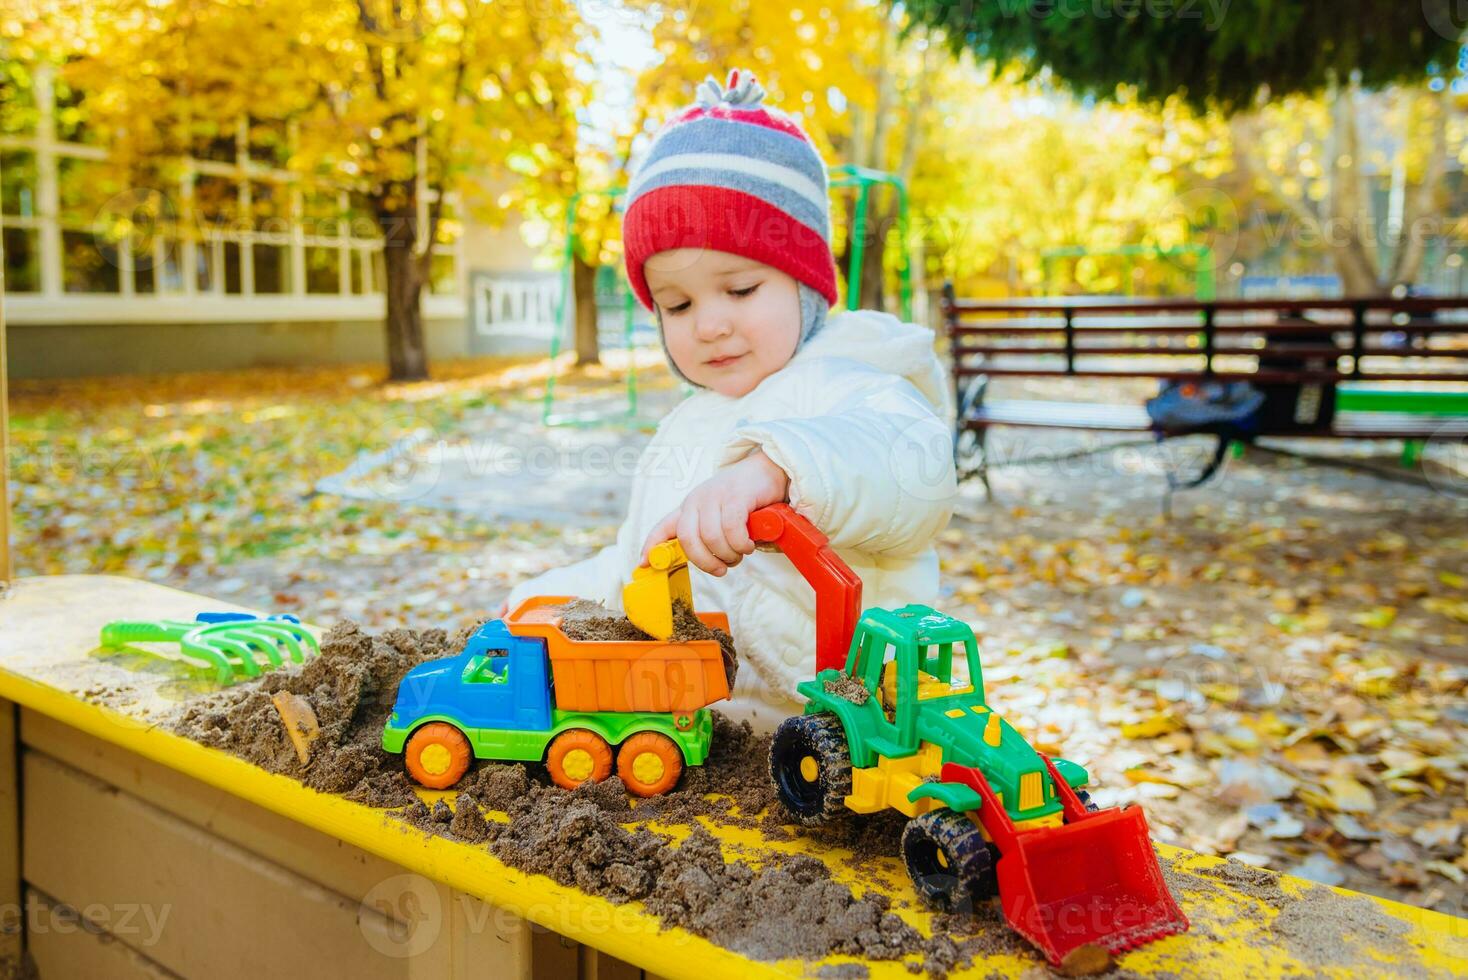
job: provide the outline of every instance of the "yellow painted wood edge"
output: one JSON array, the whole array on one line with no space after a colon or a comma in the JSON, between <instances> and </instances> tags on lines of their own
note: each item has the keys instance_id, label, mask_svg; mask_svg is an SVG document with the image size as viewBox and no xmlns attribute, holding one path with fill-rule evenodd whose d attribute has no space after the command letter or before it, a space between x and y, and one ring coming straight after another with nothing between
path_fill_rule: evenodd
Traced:
<instances>
[{"instance_id":1,"label":"yellow painted wood edge","mask_svg":"<svg viewBox=\"0 0 1468 980\"><path fill-rule=\"evenodd\" d=\"M740 980L753 976L789 976L774 964L747 959L681 929L662 929L657 918L644 912L637 903L619 905L502 864L485 849L430 836L371 808L307 788L290 777L270 773L246 761L0 668L0 696L306 825L575 940L657 974L680 977L695 969L704 980Z\"/></svg>"}]
</instances>

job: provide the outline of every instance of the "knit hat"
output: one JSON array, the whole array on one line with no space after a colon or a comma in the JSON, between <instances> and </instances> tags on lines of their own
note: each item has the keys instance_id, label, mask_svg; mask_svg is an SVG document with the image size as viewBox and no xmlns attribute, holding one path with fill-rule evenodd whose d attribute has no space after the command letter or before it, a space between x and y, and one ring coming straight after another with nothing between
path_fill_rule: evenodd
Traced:
<instances>
[{"instance_id":1,"label":"knit hat","mask_svg":"<svg viewBox=\"0 0 1468 980\"><path fill-rule=\"evenodd\" d=\"M830 245L831 226L826 166L800 124L785 114L761 105L765 92L750 73L733 70L724 88L710 75L698 89L697 102L671 118L658 133L628 189L623 220L623 239L627 276L642 306L659 315L644 274L644 262L653 254L679 248L705 248L739 255L778 268L800 284L801 344L821 327L829 307L836 302L836 269Z\"/></svg>"}]
</instances>

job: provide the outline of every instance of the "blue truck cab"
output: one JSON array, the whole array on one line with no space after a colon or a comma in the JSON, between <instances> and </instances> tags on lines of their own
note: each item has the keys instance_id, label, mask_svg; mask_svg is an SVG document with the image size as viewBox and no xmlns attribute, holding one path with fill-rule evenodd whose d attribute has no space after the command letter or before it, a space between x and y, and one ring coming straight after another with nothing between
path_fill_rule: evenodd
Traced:
<instances>
[{"instance_id":1,"label":"blue truck cab","mask_svg":"<svg viewBox=\"0 0 1468 980\"><path fill-rule=\"evenodd\" d=\"M514 636L502 621L494 620L479 627L460 654L447 658L424 663L412 668L401 680L388 731L432 720L449 721L472 735L473 730L545 731L551 727L552 695L544 640Z\"/></svg>"}]
</instances>

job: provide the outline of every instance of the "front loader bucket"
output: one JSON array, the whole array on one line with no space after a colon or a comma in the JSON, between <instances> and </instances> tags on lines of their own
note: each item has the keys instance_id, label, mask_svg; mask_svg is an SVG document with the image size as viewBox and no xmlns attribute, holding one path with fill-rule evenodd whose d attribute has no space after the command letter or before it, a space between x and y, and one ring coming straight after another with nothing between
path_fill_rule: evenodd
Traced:
<instances>
[{"instance_id":1,"label":"front loader bucket","mask_svg":"<svg viewBox=\"0 0 1468 980\"><path fill-rule=\"evenodd\" d=\"M1148 836L1145 816L1138 806L1099 812L1081 822L1018 834L1010 851L1003 854L996 868L1003 911L1007 920L1057 965L1074 948L1091 942L1115 954L1164 936L1185 931L1188 923L1165 885Z\"/></svg>"},{"instance_id":2,"label":"front loader bucket","mask_svg":"<svg viewBox=\"0 0 1468 980\"><path fill-rule=\"evenodd\" d=\"M677 539L672 539L653 547L649 554L649 566L634 569L632 580L623 586L623 607L628 620L648 635L661 640L668 640L673 634L673 602L680 600L692 608L693 602L686 556Z\"/></svg>"},{"instance_id":3,"label":"front loader bucket","mask_svg":"<svg viewBox=\"0 0 1468 980\"><path fill-rule=\"evenodd\" d=\"M1100 946L1114 955L1161 937L1186 931L1189 924L1167 888L1150 841L1144 813L1137 805L1089 812L1045 758L1065 807L1067 821L1064 825L1025 831L1017 830L980 773L968 767L953 766L957 779L976 788L985 799L977 815L1001 853L996 868L1002 910L1009 924L1041 950L1052 964L1059 964L1070 951L1088 943ZM949 766L944 767L943 781L950 781Z\"/></svg>"}]
</instances>

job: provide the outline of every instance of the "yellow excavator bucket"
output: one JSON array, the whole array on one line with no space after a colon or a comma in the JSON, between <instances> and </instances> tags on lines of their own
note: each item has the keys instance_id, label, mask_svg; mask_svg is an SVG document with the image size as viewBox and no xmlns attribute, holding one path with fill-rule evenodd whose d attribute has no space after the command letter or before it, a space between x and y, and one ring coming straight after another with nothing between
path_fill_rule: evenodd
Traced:
<instances>
[{"instance_id":1,"label":"yellow excavator bucket","mask_svg":"<svg viewBox=\"0 0 1468 980\"><path fill-rule=\"evenodd\" d=\"M679 542L673 538L652 548L649 554L649 566L634 569L632 579L623 588L623 604L628 620L649 635L662 640L669 639L673 632L673 603L682 599L691 609L693 602L686 556Z\"/></svg>"}]
</instances>

